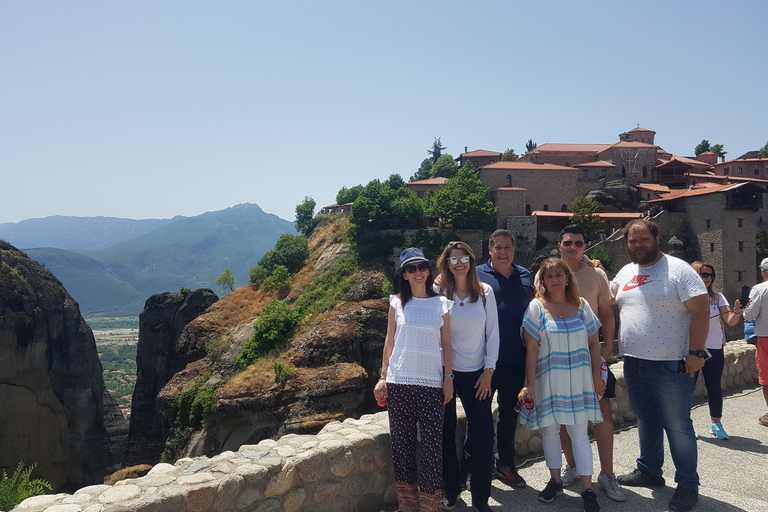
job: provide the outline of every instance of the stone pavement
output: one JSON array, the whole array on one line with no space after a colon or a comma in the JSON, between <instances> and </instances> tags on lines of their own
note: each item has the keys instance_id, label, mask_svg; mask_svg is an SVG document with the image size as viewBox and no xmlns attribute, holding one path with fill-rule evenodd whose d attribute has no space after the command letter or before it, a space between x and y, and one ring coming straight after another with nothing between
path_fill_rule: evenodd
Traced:
<instances>
[{"instance_id":1,"label":"stone pavement","mask_svg":"<svg viewBox=\"0 0 768 512\"><path fill-rule=\"evenodd\" d=\"M768 428L757 423L757 418L767 411L761 387L757 386L725 394L723 424L730 437L728 441L717 440L709 432L710 419L706 402L695 406L692 413L695 428L700 437L698 469L701 482L699 501L693 512L768 512ZM490 504L493 512L530 511L552 512L567 511L577 512L583 510L579 483L575 482L551 503L538 502L538 493L546 484L550 475L542 458L524 463L518 470L529 485L524 489L514 489L494 479ZM668 511L668 500L674 494L674 467L665 441L665 455L664 476L667 481L666 488L624 488L627 498L622 504L608 499L595 482L594 487L603 512ZM614 465L616 474L630 473L636 466L635 459L639 454L638 435L634 426L615 434ZM471 503L470 493L465 491L456 511L468 510ZM592 445L595 464L595 481L599 466L595 442Z\"/></svg>"}]
</instances>

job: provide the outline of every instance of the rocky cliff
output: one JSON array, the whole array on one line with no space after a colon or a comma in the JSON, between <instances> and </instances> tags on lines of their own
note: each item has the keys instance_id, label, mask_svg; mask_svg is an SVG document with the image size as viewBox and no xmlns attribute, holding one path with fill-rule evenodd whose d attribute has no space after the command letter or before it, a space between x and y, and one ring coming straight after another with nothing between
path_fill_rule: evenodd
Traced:
<instances>
[{"instance_id":1,"label":"rocky cliff","mask_svg":"<svg viewBox=\"0 0 768 512\"><path fill-rule=\"evenodd\" d=\"M55 489L70 489L101 482L108 470L119 464L125 441L127 425L114 401L105 389L93 333L81 316L78 304L50 272L22 252L0 239L0 468L13 469L19 461L38 464L35 474L49 480Z\"/></svg>"},{"instance_id":2,"label":"rocky cliff","mask_svg":"<svg viewBox=\"0 0 768 512\"><path fill-rule=\"evenodd\" d=\"M159 392L177 372L181 371L191 362L205 355L205 350L190 349L186 341L191 334L181 341L185 327L219 299L210 289L201 289L184 294L168 292L154 295L147 300L140 316L139 340L137 350L137 380L133 395L130 427L124 461L125 466L140 464L157 464L165 447L166 435L158 415L156 399ZM176 348L180 342L181 350ZM196 332L192 328L189 333Z\"/></svg>"}]
</instances>

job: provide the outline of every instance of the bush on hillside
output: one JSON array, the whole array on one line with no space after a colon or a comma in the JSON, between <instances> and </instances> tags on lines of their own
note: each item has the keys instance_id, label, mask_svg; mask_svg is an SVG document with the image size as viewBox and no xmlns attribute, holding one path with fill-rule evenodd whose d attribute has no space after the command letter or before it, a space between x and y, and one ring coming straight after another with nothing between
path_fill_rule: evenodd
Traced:
<instances>
[{"instance_id":1,"label":"bush on hillside","mask_svg":"<svg viewBox=\"0 0 768 512\"><path fill-rule=\"evenodd\" d=\"M26 499L35 496L41 495L48 491L52 490L51 484L47 481L43 479L30 479L31 474L37 464L31 465L25 469L23 461L20 461L17 466L12 476L9 477L4 470L0 479L0 510L5 511L9 511Z\"/></svg>"},{"instance_id":2,"label":"bush on hillside","mask_svg":"<svg viewBox=\"0 0 768 512\"><path fill-rule=\"evenodd\" d=\"M266 253L261 259L256 266L249 271L250 284L257 284L269 277L277 266L282 266L286 268L291 275L297 272L302 268L304 262L309 255L309 242L307 238L288 234L283 234L276 243L274 248Z\"/></svg>"},{"instance_id":3,"label":"bush on hillside","mask_svg":"<svg viewBox=\"0 0 768 512\"><path fill-rule=\"evenodd\" d=\"M258 358L267 354L272 350L282 345L288 339L299 322L301 317L297 310L288 306L286 302L275 299L263 307L261 312L254 324L254 334L244 345L241 353L236 360L243 369L252 364Z\"/></svg>"}]
</instances>

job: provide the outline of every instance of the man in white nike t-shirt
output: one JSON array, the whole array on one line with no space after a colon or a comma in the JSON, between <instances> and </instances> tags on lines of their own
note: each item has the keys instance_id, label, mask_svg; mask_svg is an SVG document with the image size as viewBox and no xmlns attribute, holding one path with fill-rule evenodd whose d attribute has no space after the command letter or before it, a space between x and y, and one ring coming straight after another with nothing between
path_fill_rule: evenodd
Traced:
<instances>
[{"instance_id":1,"label":"man in white nike t-shirt","mask_svg":"<svg viewBox=\"0 0 768 512\"><path fill-rule=\"evenodd\" d=\"M640 453L635 472L617 477L624 486L664 487L665 483L662 473L664 450L663 436L666 432L676 470L675 477L678 486L669 503L670 511L689 511L698 501L697 446L690 413L695 385L694 373L703 367L706 355L704 348L709 328L709 308L706 288L695 270L684 261L660 252L658 226L648 219L638 219L628 223L624 234L631 263L622 268L610 284L620 312L619 347L624 359L624 374L632 410L637 417Z\"/></svg>"}]
</instances>

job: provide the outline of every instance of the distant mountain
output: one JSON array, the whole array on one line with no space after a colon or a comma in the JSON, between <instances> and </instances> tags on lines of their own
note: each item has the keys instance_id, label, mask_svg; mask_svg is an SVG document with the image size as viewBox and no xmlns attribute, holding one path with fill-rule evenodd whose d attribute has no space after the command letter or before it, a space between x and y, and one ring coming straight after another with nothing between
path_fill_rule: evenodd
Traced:
<instances>
[{"instance_id":1,"label":"distant mountain","mask_svg":"<svg viewBox=\"0 0 768 512\"><path fill-rule=\"evenodd\" d=\"M29 219L16 223L0 223L0 238L19 248L51 247L70 250L97 250L106 248L122 242L136 238L183 218L138 220L107 217L86 217L53 216L42 218Z\"/></svg>"},{"instance_id":2,"label":"distant mountain","mask_svg":"<svg viewBox=\"0 0 768 512\"><path fill-rule=\"evenodd\" d=\"M114 316L137 316L148 296L166 291L177 291L181 288L210 288L219 293L215 285L216 278L228 268L234 273L237 287L248 283L248 272L284 233L296 234L294 223L265 212L256 204L242 204L220 211L210 212L194 217L178 217L140 236L97 250L64 250L60 248L21 248L32 258L45 265L64 285L68 291L79 303L84 315L107 314ZM91 239L96 246L106 243L94 235ZM80 232L82 241L88 238L85 232Z\"/></svg>"}]
</instances>

